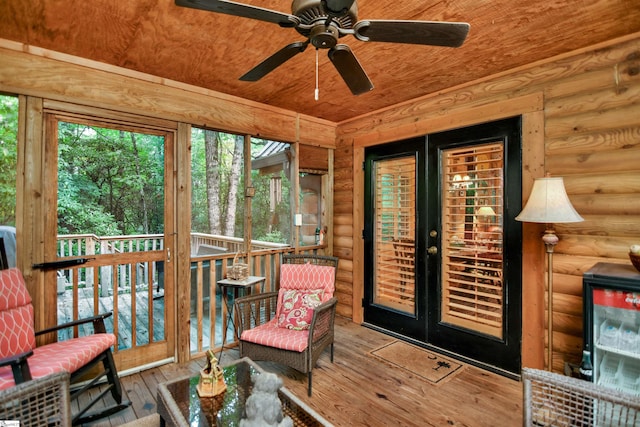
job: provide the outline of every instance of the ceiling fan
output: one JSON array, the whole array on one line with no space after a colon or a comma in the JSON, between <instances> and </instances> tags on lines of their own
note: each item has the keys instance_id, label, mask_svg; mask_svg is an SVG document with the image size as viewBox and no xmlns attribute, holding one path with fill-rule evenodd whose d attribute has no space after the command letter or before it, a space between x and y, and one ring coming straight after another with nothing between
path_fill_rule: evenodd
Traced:
<instances>
[{"instance_id":1,"label":"ceiling fan","mask_svg":"<svg viewBox=\"0 0 640 427\"><path fill-rule=\"evenodd\" d=\"M338 44L339 39L346 35L352 35L359 40L369 42L405 43L451 47L462 46L470 27L468 23L403 20L357 20L357 0L292 0L292 14L288 14L245 4L223 0L175 0L175 5L259 20L277 24L283 27L293 27L308 40L291 43L263 61L239 79L245 81L257 81L296 55L302 52L311 44L317 49L328 49L328 57L354 95L360 95L373 89L373 84L349 47L345 44Z\"/></svg>"}]
</instances>

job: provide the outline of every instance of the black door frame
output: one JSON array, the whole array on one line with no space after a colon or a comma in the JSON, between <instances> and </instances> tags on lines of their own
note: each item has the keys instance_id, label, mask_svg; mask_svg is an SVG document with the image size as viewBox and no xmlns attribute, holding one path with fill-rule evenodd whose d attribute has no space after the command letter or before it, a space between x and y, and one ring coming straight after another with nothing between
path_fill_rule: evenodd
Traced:
<instances>
[{"instance_id":1,"label":"black door frame","mask_svg":"<svg viewBox=\"0 0 640 427\"><path fill-rule=\"evenodd\" d=\"M429 257L428 282L439 284L429 287L429 311L427 344L471 363L507 376L515 377L520 374L521 366L522 308L522 224L515 220L522 208L522 194L521 118L520 116L427 135L428 147L428 165L435 165L440 163L442 149L471 145L478 145L502 140L504 144L503 249L503 260L504 322L503 339L477 334L472 334L462 329L439 322L441 316L440 257ZM430 205L428 215L429 229L436 229L441 237L441 224L435 221L440 218L438 210L442 203L442 196L444 189L440 187L441 180L437 167L430 170L428 176L428 194L438 194L438 202ZM438 248L442 244L438 240Z\"/></svg>"},{"instance_id":2,"label":"black door frame","mask_svg":"<svg viewBox=\"0 0 640 427\"><path fill-rule=\"evenodd\" d=\"M521 369L522 307L521 271L522 267L522 227L514 218L521 210L522 154L522 118L519 116L492 122L441 132L367 148L365 152L365 218L363 234L364 242L364 325L420 346L438 351L463 361L512 378L518 378ZM438 210L442 202L438 167L427 167L439 164L438 151L434 147L453 137L457 138L456 145L479 144L504 138L505 145L504 188L504 274L505 292L505 311L504 354L500 354L492 347L486 349L479 339L464 343L469 337L458 331L447 341L438 340L439 335L452 333L438 323L440 304L440 278L439 257L427 256L429 230L436 229L441 236L441 225L433 222L440 218ZM417 165L418 194L438 195L437 202L428 204L427 197L418 197L416 209L416 299L417 315L410 319L374 306L372 300L374 259L373 254L373 221L369 220L373 207L373 189L370 180L373 160L397 157L410 152L419 153ZM429 282L439 286L426 286Z\"/></svg>"},{"instance_id":3,"label":"black door frame","mask_svg":"<svg viewBox=\"0 0 640 427\"><path fill-rule=\"evenodd\" d=\"M365 272L372 272L374 267L374 252L372 243L374 232L374 223L370 216L374 213L375 187L371 182L373 168L376 161L412 156L416 156L416 211L415 262L415 272L416 282L415 297L416 311L414 315L379 306L374 303L373 286L373 274L364 274L365 283L363 304L364 310L364 321L368 326L388 332L392 331L403 337L408 337L422 342L426 340L426 330L425 325L427 320L426 297L426 289L417 285L425 282L426 263L423 257L424 249L424 225L419 212L425 212L426 206L425 199L417 196L424 192L426 187L425 173L426 169L426 137L418 137L397 142L380 145L365 150L365 217L363 237L364 241L364 264Z\"/></svg>"}]
</instances>

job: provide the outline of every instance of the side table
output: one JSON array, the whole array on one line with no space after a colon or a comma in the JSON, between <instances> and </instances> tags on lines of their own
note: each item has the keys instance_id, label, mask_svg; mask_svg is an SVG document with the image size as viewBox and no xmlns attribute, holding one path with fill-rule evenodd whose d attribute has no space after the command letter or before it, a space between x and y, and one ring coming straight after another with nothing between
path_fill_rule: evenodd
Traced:
<instances>
[{"instance_id":1,"label":"side table","mask_svg":"<svg viewBox=\"0 0 640 427\"><path fill-rule=\"evenodd\" d=\"M233 306L229 299L228 295L230 291L233 293L233 302L237 298L241 296L249 295L253 293L254 288L260 286L259 292L263 291L266 278L259 276L248 276L247 278L242 280L224 279L218 281L217 283L220 288L224 305L225 313L223 313L224 322L223 323L223 336L219 359L222 357L222 352L227 339L227 330L230 322L233 328L234 338L239 338L237 332L236 323L234 319Z\"/></svg>"}]
</instances>

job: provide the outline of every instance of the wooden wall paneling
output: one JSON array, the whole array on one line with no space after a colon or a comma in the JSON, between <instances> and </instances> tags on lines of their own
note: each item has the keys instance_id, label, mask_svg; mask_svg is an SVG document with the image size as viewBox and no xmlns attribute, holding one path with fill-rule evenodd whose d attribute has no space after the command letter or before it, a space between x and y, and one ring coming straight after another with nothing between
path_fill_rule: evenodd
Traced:
<instances>
[{"instance_id":1,"label":"wooden wall paneling","mask_svg":"<svg viewBox=\"0 0 640 427\"><path fill-rule=\"evenodd\" d=\"M354 322L361 323L364 321L363 311L364 285L364 242L362 236L364 228L364 173L363 166L365 159L364 148L359 147L353 149L353 178L354 184L352 196L353 212L353 233L352 237L353 245L353 318Z\"/></svg>"},{"instance_id":2,"label":"wooden wall paneling","mask_svg":"<svg viewBox=\"0 0 640 427\"><path fill-rule=\"evenodd\" d=\"M446 115L438 115L439 107L435 101L432 106L436 113L435 115L428 111L424 112L424 116L416 117L409 123L394 128L390 127L386 130L377 129L373 135L367 135L359 136L354 139L355 146L368 146L446 130L501 119L542 109L543 103L543 96L541 92L537 92L520 97L507 99L508 98L499 99L485 105L470 107L466 105L448 110ZM385 117L380 122L390 125L390 118Z\"/></svg>"},{"instance_id":3,"label":"wooden wall paneling","mask_svg":"<svg viewBox=\"0 0 640 427\"><path fill-rule=\"evenodd\" d=\"M329 149L322 147L308 145L301 143L299 148L300 170L308 170L329 171Z\"/></svg>"},{"instance_id":4,"label":"wooden wall paneling","mask_svg":"<svg viewBox=\"0 0 640 427\"><path fill-rule=\"evenodd\" d=\"M41 97L53 100L75 103L93 107L108 108L123 112L190 123L196 125L241 134L248 134L276 140L293 142L302 136L307 142L332 147L335 140L335 124L330 122L274 107L140 73L133 72L92 61L27 46L20 49L14 44L0 39L0 55L3 59L0 68L0 91Z\"/></svg>"},{"instance_id":5,"label":"wooden wall paneling","mask_svg":"<svg viewBox=\"0 0 640 427\"><path fill-rule=\"evenodd\" d=\"M575 51L499 74L491 76L437 93L403 103L340 123L338 130L338 138L342 135L355 138L369 135L374 139L373 144L385 141L378 137L379 133L409 125L411 121L428 114L435 115L448 115L451 110L461 106L465 108L484 105L538 91L544 89L545 98L567 93L571 94L585 86L584 82L573 82L587 72L594 69L602 68L604 64L625 64L637 55L638 47L638 35L636 34ZM554 95L549 93L552 83L566 81L570 82L564 86L565 93L559 91ZM613 80L613 67L608 75ZM590 77L584 77L584 81L590 81ZM628 76L630 68L626 66Z\"/></svg>"},{"instance_id":6,"label":"wooden wall paneling","mask_svg":"<svg viewBox=\"0 0 640 427\"><path fill-rule=\"evenodd\" d=\"M292 215L300 212L300 191L299 168L299 161L300 145L297 141L290 145L290 149L292 152L292 157L293 161L290 165L291 187L291 193L290 198L292 210L291 208ZM296 231L293 235L292 245L296 248L296 253L299 246L300 236L299 229L296 227ZM293 223L293 217L289 222Z\"/></svg>"},{"instance_id":7,"label":"wooden wall paneling","mask_svg":"<svg viewBox=\"0 0 640 427\"><path fill-rule=\"evenodd\" d=\"M45 230L46 207L45 194L45 176L43 176L43 167L45 160L44 123L42 98L21 95L19 111L18 154L18 161L16 197L17 255L18 265L24 276L28 290L33 299L34 311L35 329L40 330L52 325L47 324L51 310L46 310L48 302L45 298L45 277L41 270L33 270L31 266L36 263L44 262L45 256L45 248L43 242L43 238ZM38 345L43 342L39 338Z\"/></svg>"},{"instance_id":8,"label":"wooden wall paneling","mask_svg":"<svg viewBox=\"0 0 640 427\"><path fill-rule=\"evenodd\" d=\"M640 234L640 214L636 215L599 215L587 213L581 216L586 220L580 223L562 224L556 225L556 231L564 234L569 232L569 230L574 234L600 236L615 235L623 235L627 233L634 235ZM606 230L602 229L602 223L606 223Z\"/></svg>"},{"instance_id":9,"label":"wooden wall paneling","mask_svg":"<svg viewBox=\"0 0 640 427\"><path fill-rule=\"evenodd\" d=\"M330 121L299 114L297 115L298 123L298 141L305 144L328 148L335 148L336 130L336 124Z\"/></svg>"},{"instance_id":10,"label":"wooden wall paneling","mask_svg":"<svg viewBox=\"0 0 640 427\"><path fill-rule=\"evenodd\" d=\"M186 128L174 122L164 135L165 141L165 192L164 213L165 217L164 240L163 248L166 261L170 252L173 260L175 252L180 252L178 240L183 240L190 245L190 233L191 221L187 222L190 231L185 234L185 229L178 229L178 224L184 225L184 215L190 215L190 213L180 212L185 195L179 193L178 189L184 186L185 178L188 179L188 193L190 201L191 187L191 176L190 161L191 157L190 142L185 144L184 138L180 141L182 146L178 148L178 126L182 132L180 138L188 136L190 141L190 127ZM176 290L180 284L191 283L187 281L180 282L176 280L176 262L164 262L164 269L164 300L166 316L165 333L167 345L157 347L165 351L161 358L175 357L177 337L176 332ZM189 167L177 166L185 160L186 156L189 160ZM166 277L170 277L172 279L167 282Z\"/></svg>"},{"instance_id":11,"label":"wooden wall paneling","mask_svg":"<svg viewBox=\"0 0 640 427\"><path fill-rule=\"evenodd\" d=\"M546 134L548 138L546 162L547 171L556 176L564 176L568 194L576 210L584 216L586 222L574 224L559 224L556 228L560 237L556 250L554 266L555 301L560 301L554 308L557 316L562 316L567 321L582 324L582 274L598 261L626 262L629 245L640 240L640 226L637 221L640 210L640 142L639 138L640 111L636 101L640 92L640 82L637 73L629 72L629 58L640 47L636 41L608 50L609 55L590 54L585 56L599 61L592 61L590 68L552 83L545 88ZM554 351L561 360L576 363L580 361L580 351L575 349L574 341L580 342L582 331L576 332L575 328L567 328L562 336L571 344L560 342ZM562 369L556 361L554 369ZM623 85L619 84L621 76L625 80Z\"/></svg>"},{"instance_id":12,"label":"wooden wall paneling","mask_svg":"<svg viewBox=\"0 0 640 427\"><path fill-rule=\"evenodd\" d=\"M176 357L178 362L188 361L190 357L190 280L191 270L190 266L191 248L190 236L191 230L191 209L176 209L175 224L176 235L180 237L176 243L177 253L170 255L174 266L175 289L176 301L174 305L176 309L176 316L171 320L175 322L176 350ZM175 206L190 206L191 194L191 126L184 123L179 123L175 142L176 164L181 166L175 171L176 177Z\"/></svg>"},{"instance_id":13,"label":"wooden wall paneling","mask_svg":"<svg viewBox=\"0 0 640 427\"><path fill-rule=\"evenodd\" d=\"M333 200L334 188L334 182L335 154L333 149L327 149L327 166L328 172L322 176L322 219L323 217L322 223L327 227L327 231L324 236L326 247L325 254L329 255L333 255L333 239L335 226L334 225L334 208ZM339 263L338 270L342 268Z\"/></svg>"},{"instance_id":14,"label":"wooden wall paneling","mask_svg":"<svg viewBox=\"0 0 640 427\"><path fill-rule=\"evenodd\" d=\"M44 220L38 220L44 227L39 237L42 243L43 257L40 262L54 261L57 257L57 227L58 167L58 118L52 114L44 114L43 119L44 129L43 127L44 154L42 168L38 176L42 177L42 188L41 199L43 203L40 208L48 214L43 216ZM41 321L44 327L52 327L58 323L57 310L46 309L49 307L57 307L56 278L56 271L38 270L43 289L38 290L38 299L44 302ZM43 341L49 342L57 340L54 333L47 337L39 337ZM38 98L37 103L43 108L37 112L41 114L44 110L42 100ZM36 117L32 118L37 121Z\"/></svg>"},{"instance_id":15,"label":"wooden wall paneling","mask_svg":"<svg viewBox=\"0 0 640 427\"><path fill-rule=\"evenodd\" d=\"M549 156L547 162L549 171L554 175L565 174L606 173L610 172L615 173L622 171L636 171L638 166L636 161L637 157L640 153L640 144L639 146L620 149L611 149L604 151L595 151L590 153ZM637 121L640 116L640 109L635 120Z\"/></svg>"},{"instance_id":16,"label":"wooden wall paneling","mask_svg":"<svg viewBox=\"0 0 640 427\"><path fill-rule=\"evenodd\" d=\"M571 315L560 312L556 312L554 315L554 330L572 336L579 337L583 334L583 330L582 311L580 311L580 315ZM582 299L580 296L578 303L582 301Z\"/></svg>"},{"instance_id":17,"label":"wooden wall paneling","mask_svg":"<svg viewBox=\"0 0 640 427\"><path fill-rule=\"evenodd\" d=\"M545 229L541 224L527 223L522 223L522 322L522 366L531 367L541 369L545 364L545 326L546 320L545 284L546 258L541 237ZM534 179L544 175L544 111L538 111L524 114L522 120L522 206L524 207L530 195Z\"/></svg>"},{"instance_id":18,"label":"wooden wall paneling","mask_svg":"<svg viewBox=\"0 0 640 427\"><path fill-rule=\"evenodd\" d=\"M353 181L351 177L351 156L352 148L348 146L341 146L337 144L334 152L333 161L333 229L332 244L333 255L339 257L340 261L336 289L338 300L337 313L351 319L353 315L353 283L352 274L353 250L350 229L345 236L345 228L341 225L352 218L352 195Z\"/></svg>"},{"instance_id":19,"label":"wooden wall paneling","mask_svg":"<svg viewBox=\"0 0 640 427\"><path fill-rule=\"evenodd\" d=\"M556 271L554 274L554 284L558 282L558 287L554 286L554 291L556 288L558 292L563 294L582 297L583 290L582 277L572 274L568 274Z\"/></svg>"},{"instance_id":20,"label":"wooden wall paneling","mask_svg":"<svg viewBox=\"0 0 640 427\"><path fill-rule=\"evenodd\" d=\"M365 146L425 133L439 126L464 126L474 121L481 122L508 111L516 102L507 105L505 101L543 93L545 98L538 101L544 106L543 125L538 141L544 152L536 158L533 169L525 160L523 172L523 198L527 199L527 181L549 172L555 176L564 176L570 198L577 210L586 216L585 223L558 226L560 242L554 255L554 274L558 280L556 297L562 298L569 288L574 295L583 272L599 261L628 262L626 255L628 241L640 241L640 234L637 230L640 190L637 184L640 164L640 114L637 95L640 91L638 74L635 67L640 49L640 37L634 35L625 38L584 49L460 87L409 102L341 123L338 129L338 140L354 140L356 146ZM529 277L545 277L544 251L539 242L543 226L523 223L524 240L523 249L523 284L525 293L533 289L539 291L541 282ZM559 369L565 361L578 362L581 354L574 342L582 341L581 335L572 336L573 329L566 335L571 344L563 342L564 334L554 335L559 341L554 342L554 368ZM541 336L543 328L533 323L528 315L531 298L523 294L523 316L527 320L523 332L523 366L536 366L537 360L527 348L527 342L540 342L531 333ZM486 105L493 105L488 115L477 115ZM523 160L533 144L524 144ZM527 279L539 285L532 288L526 284ZM575 317L571 322L582 322L575 314L566 314ZM504 110L496 109L496 103L506 105ZM539 261L527 260L528 253ZM534 300L540 301L540 295L534 295ZM559 271L565 272L568 276L558 275Z\"/></svg>"}]
</instances>

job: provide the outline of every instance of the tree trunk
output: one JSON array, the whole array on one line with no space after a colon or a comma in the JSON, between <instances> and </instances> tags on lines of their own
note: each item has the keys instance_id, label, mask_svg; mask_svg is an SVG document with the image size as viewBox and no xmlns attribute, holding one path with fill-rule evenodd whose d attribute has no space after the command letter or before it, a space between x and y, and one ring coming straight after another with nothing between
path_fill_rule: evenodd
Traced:
<instances>
[{"instance_id":1,"label":"tree trunk","mask_svg":"<svg viewBox=\"0 0 640 427\"><path fill-rule=\"evenodd\" d=\"M134 155L135 161L136 179L140 188L139 187L140 204L140 208L142 211L143 216L142 220L143 232L145 234L149 234L149 230L148 209L146 203L144 188L144 184L140 182L141 171L139 154L137 144L135 133L130 133Z\"/></svg>"},{"instance_id":2,"label":"tree trunk","mask_svg":"<svg viewBox=\"0 0 640 427\"><path fill-rule=\"evenodd\" d=\"M235 236L235 222L237 202L237 194L240 182L243 153L244 137L239 135L235 137L234 151L233 153L232 164L229 181L229 189L224 236Z\"/></svg>"},{"instance_id":3,"label":"tree trunk","mask_svg":"<svg viewBox=\"0 0 640 427\"><path fill-rule=\"evenodd\" d=\"M221 234L220 219L220 212L219 208L220 204L219 189L220 178L219 167L219 133L211 130L205 130L204 134L205 138L206 175L207 189L208 211L209 230L210 234Z\"/></svg>"}]
</instances>

